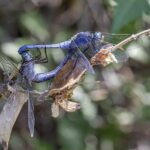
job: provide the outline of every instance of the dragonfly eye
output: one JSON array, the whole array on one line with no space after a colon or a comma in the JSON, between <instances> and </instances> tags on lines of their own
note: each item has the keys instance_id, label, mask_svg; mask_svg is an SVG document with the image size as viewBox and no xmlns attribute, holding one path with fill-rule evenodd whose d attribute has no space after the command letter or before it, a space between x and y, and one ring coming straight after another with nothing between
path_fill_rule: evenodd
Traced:
<instances>
[{"instance_id":1,"label":"dragonfly eye","mask_svg":"<svg viewBox=\"0 0 150 150\"><path fill-rule=\"evenodd\" d=\"M95 32L93 36L93 38L97 40L101 40L103 36L101 32Z\"/></svg>"}]
</instances>

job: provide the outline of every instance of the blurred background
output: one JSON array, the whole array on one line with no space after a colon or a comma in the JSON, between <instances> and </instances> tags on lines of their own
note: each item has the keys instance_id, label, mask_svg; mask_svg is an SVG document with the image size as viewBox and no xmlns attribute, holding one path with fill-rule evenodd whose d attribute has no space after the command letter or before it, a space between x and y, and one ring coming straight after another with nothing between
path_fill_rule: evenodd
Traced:
<instances>
[{"instance_id":1,"label":"blurred background","mask_svg":"<svg viewBox=\"0 0 150 150\"><path fill-rule=\"evenodd\" d=\"M56 119L51 117L51 101L44 102L40 105L35 106L35 115L36 119L35 130L35 136L31 139L27 125L27 106L25 105L20 114L13 130L9 146L9 150L99 150L150 150L150 62L150 38L143 37L137 41L133 42L126 47L129 57L128 62L116 64L112 64L106 67L99 66L95 67L96 75L87 74L82 82L76 89L72 98L81 103L81 109L74 113L68 113L62 112L60 117ZM22 59L17 52L20 46L26 44L55 43L67 40L76 33L83 31L100 31L110 33L127 33L132 34L150 28L150 0L71 0L5 0L0 0L0 53L9 57L18 64ZM36 66L36 71L43 72L48 71L55 68L65 56L62 50L56 49L48 51L49 63ZM35 84L35 88L42 91L48 88L50 82ZM3 75L2 70L0 77L2 83ZM0 104L1 110L3 105ZM121 40L120 36L117 37Z\"/></svg>"}]
</instances>

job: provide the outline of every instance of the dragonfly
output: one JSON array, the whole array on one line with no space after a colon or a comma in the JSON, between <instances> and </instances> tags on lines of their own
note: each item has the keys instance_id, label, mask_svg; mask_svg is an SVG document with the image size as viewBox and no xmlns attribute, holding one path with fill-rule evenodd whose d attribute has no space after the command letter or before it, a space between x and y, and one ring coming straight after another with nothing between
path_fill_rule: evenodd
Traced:
<instances>
[{"instance_id":1,"label":"dragonfly","mask_svg":"<svg viewBox=\"0 0 150 150\"><path fill-rule=\"evenodd\" d=\"M89 60L97 53L98 53L101 48L105 45L106 45L110 44L103 39L106 37L108 37L108 34L104 34L106 35L105 37L103 33L99 32L80 32L75 35L70 39L66 41L54 44L50 44L32 45L24 45L19 48L18 53L22 56L23 64L21 68L21 72L29 81L36 82L41 82L49 80L52 78L54 78L57 74L72 56L72 55L76 55L77 60L74 66L78 63L78 60L80 56L82 58L87 71L91 73L94 73L94 70ZM29 52L30 50L37 49L51 49L54 48L59 48L63 50L67 51L67 55L64 59L58 66L57 68L47 73L35 73L34 70L34 66L35 62ZM115 56L118 62L125 61L127 60L127 56L125 52L121 52L119 49L118 52L114 53L114 58ZM47 56L44 61L42 60L39 61L41 62L47 62Z\"/></svg>"},{"instance_id":2,"label":"dragonfly","mask_svg":"<svg viewBox=\"0 0 150 150\"><path fill-rule=\"evenodd\" d=\"M91 73L94 73L93 66L91 66L96 64L90 62L90 60L94 55L98 53L101 48L105 45L108 45L108 43L104 41L104 35L100 32L81 32L79 33L78 33L68 40L63 42L54 44L30 45L23 45L23 46L19 48L18 52L22 57L23 62L22 63L20 70L20 72L26 81L25 83L27 84L28 90L32 90L31 82L43 82L51 79L55 77L58 81L63 82L59 79L57 79L57 74L59 74L59 71L62 78L66 83L70 83L69 80L71 76L72 78L72 72L75 72L78 65L82 68L83 65L87 71ZM53 70L49 72L45 73L35 73L34 69L35 59L32 58L32 56L29 51L38 49L42 49L47 50L47 49L51 49L53 48L59 48L63 50L67 51L67 54L63 61ZM28 121L30 132L33 133L34 123L34 116L33 114L34 108L31 100L29 98L28 103ZM76 104L65 100L62 100L60 104L60 100L56 100L60 97L60 92L58 93L56 98L54 95L54 99L56 99L54 104L58 104L66 110L68 110L69 106L69 105L74 106L73 110L77 110L75 108ZM71 59L72 61L73 62L69 64L74 64L71 68L67 67L64 67L65 66L67 66L69 60L69 63ZM39 63L40 62L47 62L47 55L44 61L38 58ZM65 97L68 98L70 94L68 96L68 92L63 92L65 93ZM63 68L63 67L65 68L65 74L61 73ZM56 85L56 80L54 80L54 85ZM65 108L64 104L66 104L67 101L67 105ZM61 91L59 87L57 91ZM72 91L73 88L72 88L68 91ZM49 94L52 96L53 98L53 94ZM58 105L54 105L52 106L56 106ZM64 97L64 93L63 96L61 97ZM74 87L73 84L72 87Z\"/></svg>"},{"instance_id":3,"label":"dragonfly","mask_svg":"<svg viewBox=\"0 0 150 150\"><path fill-rule=\"evenodd\" d=\"M20 70L20 72L24 80L24 85L26 85L25 89L28 89L30 92L32 89L32 82L41 82L49 80L55 77L58 73L63 67L67 62L70 59L74 57L72 56L76 56L76 61L74 61L74 63L73 70L75 67L77 63L78 65L79 59L79 58L83 60L83 65L85 65L87 71L94 73L93 67L91 65L88 59L85 57L84 52L85 51L89 48L89 43L93 46L93 50L95 54L96 52L96 48L91 44L97 40L101 39L101 34L99 33L90 34L89 32L81 32L76 35L69 40L61 43L56 44L40 45L25 45L19 48L18 52L22 57L22 64ZM34 49L42 49L42 48L46 50L46 49L51 48L60 48L64 50L67 50L68 52L67 56L64 59L56 69L46 73L35 73L34 70L35 59L33 59L31 53L30 55L29 50ZM31 135L33 135L34 131L35 118L34 117L34 106L32 100L31 101L30 96L29 94L28 105L28 124ZM40 58L39 62L45 62L45 60L41 60ZM81 48L83 48L83 52L82 53Z\"/></svg>"}]
</instances>

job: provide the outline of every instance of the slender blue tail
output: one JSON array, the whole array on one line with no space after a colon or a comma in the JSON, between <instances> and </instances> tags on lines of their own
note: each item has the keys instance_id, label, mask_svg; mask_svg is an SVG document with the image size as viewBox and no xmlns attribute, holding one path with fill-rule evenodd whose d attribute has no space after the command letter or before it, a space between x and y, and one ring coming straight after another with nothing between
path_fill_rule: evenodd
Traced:
<instances>
[{"instance_id":1,"label":"slender blue tail","mask_svg":"<svg viewBox=\"0 0 150 150\"><path fill-rule=\"evenodd\" d=\"M70 49L70 45L71 41L66 41L64 42L63 42L55 44L48 44L34 45L24 45L19 48L18 53L22 55L22 53L24 53L31 49L38 49L36 48L40 49L45 48L47 49L52 48L59 48L69 50Z\"/></svg>"}]
</instances>

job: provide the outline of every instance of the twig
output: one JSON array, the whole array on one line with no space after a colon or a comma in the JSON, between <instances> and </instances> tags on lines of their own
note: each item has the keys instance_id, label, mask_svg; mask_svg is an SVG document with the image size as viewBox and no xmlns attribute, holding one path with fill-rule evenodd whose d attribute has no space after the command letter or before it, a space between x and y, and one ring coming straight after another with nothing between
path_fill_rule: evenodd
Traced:
<instances>
[{"instance_id":1,"label":"twig","mask_svg":"<svg viewBox=\"0 0 150 150\"><path fill-rule=\"evenodd\" d=\"M111 48L111 52L115 51L117 49L121 48L125 45L134 40L137 40L140 36L145 35L150 35L150 29L146 29L148 30L145 30L136 34L134 34L124 40L119 43L115 45Z\"/></svg>"}]
</instances>

